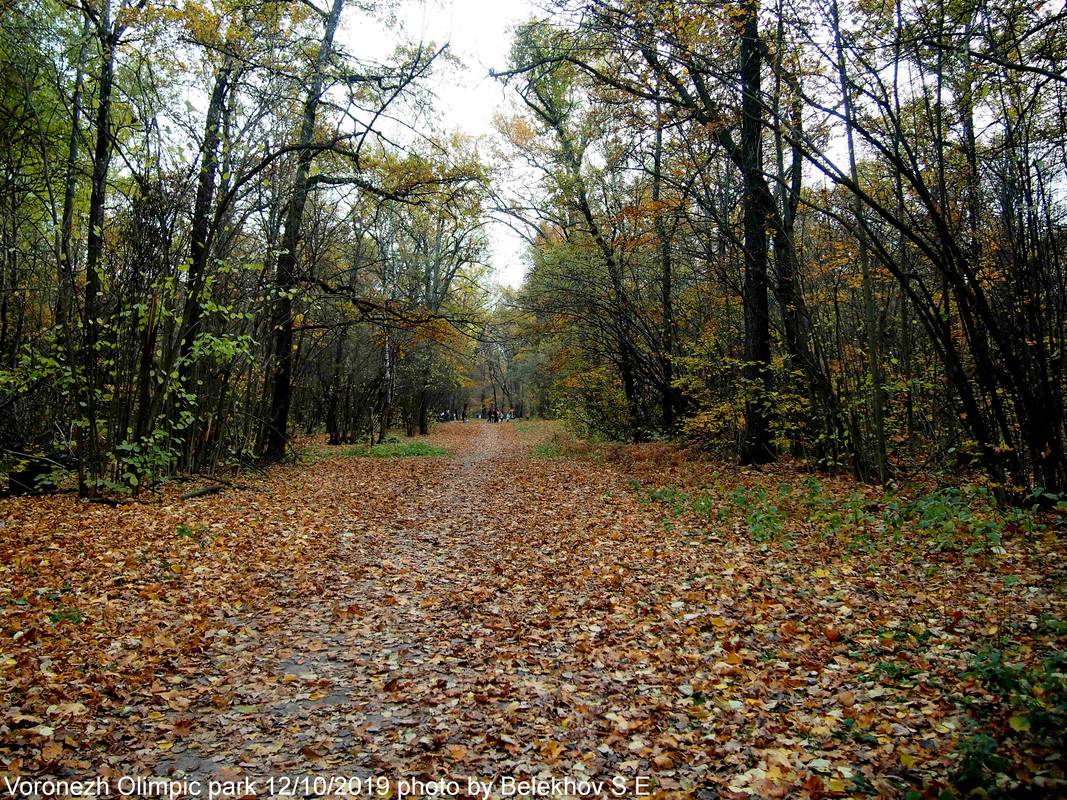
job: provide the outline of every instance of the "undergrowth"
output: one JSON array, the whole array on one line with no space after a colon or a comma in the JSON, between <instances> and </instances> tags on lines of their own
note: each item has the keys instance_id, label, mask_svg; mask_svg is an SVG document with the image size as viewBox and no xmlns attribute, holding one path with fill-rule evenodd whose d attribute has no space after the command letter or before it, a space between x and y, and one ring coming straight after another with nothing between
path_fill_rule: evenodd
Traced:
<instances>
[{"instance_id":1,"label":"undergrowth","mask_svg":"<svg viewBox=\"0 0 1067 800\"><path fill-rule=\"evenodd\" d=\"M862 486L845 493L826 487L816 477L749 484L713 472L710 487L684 490L673 485L644 487L638 479L630 479L630 487L647 504L657 504L672 516L691 516L696 527L713 523L739 525L753 541L784 543L799 534L830 540L854 552L907 542L926 551L953 552L974 556L980 553L1001 555L1003 537L1014 534L1039 535L1067 526L1067 502L1038 489L1024 506L1006 509L997 505L991 492L982 486L968 485L925 492L878 492ZM542 446L558 454L553 441ZM1051 503L1055 504L1051 511L1042 510Z\"/></svg>"},{"instance_id":2,"label":"undergrowth","mask_svg":"<svg viewBox=\"0 0 1067 800\"><path fill-rule=\"evenodd\" d=\"M347 456L381 458L420 457L424 456L437 457L447 457L451 454L446 448L425 443L421 441L395 442L388 442L368 447L364 445L345 448L341 453Z\"/></svg>"},{"instance_id":3,"label":"undergrowth","mask_svg":"<svg viewBox=\"0 0 1067 800\"><path fill-rule=\"evenodd\" d=\"M446 448L435 445L431 445L419 440L404 441L391 437L385 443L372 445L365 443L336 446L316 446L302 451L302 457L316 459L337 457L360 458L383 458L387 459L413 457L449 457L452 453Z\"/></svg>"},{"instance_id":4,"label":"undergrowth","mask_svg":"<svg viewBox=\"0 0 1067 800\"><path fill-rule=\"evenodd\" d=\"M720 547L726 533L756 543L765 552L803 549L814 579L841 573L864 573L885 581L885 569L916 572L915 595L943 597L910 625L851 631L832 626L824 635L849 647L854 657L871 661L879 684L914 691L929 675L915 664L953 641L958 653L958 691L953 694L963 722L953 745L954 773L945 776L949 786L940 796L1009 797L1025 778L1018 756L1021 741L1041 752L1063 753L1067 744L1067 625L1059 617L1021 618L1010 610L1024 596L1057 591L1021 568L1021 557L1036 557L1040 544L1067 529L1067 502L1038 489L1023 506L1005 509L984 486L967 484L930 490L914 487L893 491L836 482L829 485L812 476L789 480L733 473L710 475L710 486L647 485L631 477L628 486L643 504L663 510L665 530L677 530L697 542ZM955 601L951 586L986 586L977 598L987 609L987 623L977 629L971 623L972 610ZM915 790L905 796L926 797Z\"/></svg>"}]
</instances>

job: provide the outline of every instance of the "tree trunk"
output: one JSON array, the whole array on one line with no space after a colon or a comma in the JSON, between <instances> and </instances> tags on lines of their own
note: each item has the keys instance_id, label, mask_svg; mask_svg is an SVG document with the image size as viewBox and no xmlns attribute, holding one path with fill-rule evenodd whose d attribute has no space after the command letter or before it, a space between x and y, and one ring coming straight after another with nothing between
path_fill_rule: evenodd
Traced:
<instances>
[{"instance_id":1,"label":"tree trunk","mask_svg":"<svg viewBox=\"0 0 1067 800\"><path fill-rule=\"evenodd\" d=\"M662 320L662 350L660 357L662 376L662 421L665 434L673 432L676 422L676 390L673 385L673 358L675 337L673 308L671 246L661 204L663 137L662 127L659 122L660 104L656 103L657 120L655 134L652 193L654 229L657 241L657 252L660 264Z\"/></svg>"},{"instance_id":2,"label":"tree trunk","mask_svg":"<svg viewBox=\"0 0 1067 800\"><path fill-rule=\"evenodd\" d=\"M382 389L380 433L378 439L378 443L385 443L391 422L391 417L393 398L393 375L392 352L387 329L385 335L385 345L383 351L383 384Z\"/></svg>"},{"instance_id":3,"label":"tree trunk","mask_svg":"<svg viewBox=\"0 0 1067 800\"><path fill-rule=\"evenodd\" d=\"M71 244L77 194L77 168L81 138L81 124L82 98L85 80L85 63L87 59L92 24L88 15L84 19L73 91L71 101L71 130L68 147L63 204L59 234L60 273L57 300L57 320L64 350L71 347L73 343L70 334L70 310L76 296L76 266Z\"/></svg>"},{"instance_id":4,"label":"tree trunk","mask_svg":"<svg viewBox=\"0 0 1067 800\"><path fill-rule=\"evenodd\" d=\"M296 287L297 250L300 239L304 208L307 202L310 171L313 154L308 146L312 143L318 108L323 91L325 68L332 55L334 38L344 0L335 0L325 21L325 28L304 105L299 143L300 147L295 178L278 261L276 286L279 296L275 302L273 355L274 379L265 457L269 460L281 460L285 456L288 439L287 434L291 398L293 333L292 292Z\"/></svg>"},{"instance_id":5,"label":"tree trunk","mask_svg":"<svg viewBox=\"0 0 1067 800\"><path fill-rule=\"evenodd\" d=\"M865 321L865 336L868 353L868 378L871 384L872 462L869 466L864 455L856 446L855 471L858 479L867 480L873 477L883 484L888 480L888 469L884 422L884 381L881 362L882 345L878 312L874 301L872 273L866 230L863 218L863 204L858 194L853 194L853 212L857 227L858 250ZM838 76L843 99L846 139L850 178L855 186L859 186L859 179L853 132L853 117L852 88L848 78L838 2L834 0L831 11L837 57Z\"/></svg>"},{"instance_id":6,"label":"tree trunk","mask_svg":"<svg viewBox=\"0 0 1067 800\"><path fill-rule=\"evenodd\" d=\"M429 435L429 424L427 394L427 390L424 385L419 391L418 398L418 429L419 435Z\"/></svg>"},{"instance_id":7,"label":"tree trunk","mask_svg":"<svg viewBox=\"0 0 1067 800\"><path fill-rule=\"evenodd\" d=\"M180 329L179 360L178 369L183 387L187 387L192 372L190 360L194 341L203 311L201 301L206 278L210 245L209 238L212 206L218 162L218 148L221 137L221 122L234 58L227 54L215 77L215 82L208 108L201 152L201 162L191 227L190 254L185 308Z\"/></svg>"},{"instance_id":8,"label":"tree trunk","mask_svg":"<svg viewBox=\"0 0 1067 800\"><path fill-rule=\"evenodd\" d=\"M112 26L110 0L104 0L96 22L101 52L101 69L98 87L95 123L95 143L92 161L91 186L88 222L84 327L82 356L84 424L79 426L78 449L79 473L79 494L84 497L97 493L88 483L88 479L99 477L101 466L97 427L97 367L98 359L100 300L102 293L101 271L104 251L104 232L107 177L111 153L111 109L114 75L115 52L121 33L120 26Z\"/></svg>"},{"instance_id":9,"label":"tree trunk","mask_svg":"<svg viewBox=\"0 0 1067 800\"><path fill-rule=\"evenodd\" d=\"M762 128L761 61L758 27L758 0L745 0L742 6L745 16L740 45L740 65L742 94L741 165L744 189L743 208L744 258L745 271L743 293L744 339L743 343L744 377L746 382L745 431L740 455L742 463L759 464L773 460L775 456L771 444L768 410L770 399L770 340L768 286L767 206L762 193L770 194L762 175Z\"/></svg>"}]
</instances>

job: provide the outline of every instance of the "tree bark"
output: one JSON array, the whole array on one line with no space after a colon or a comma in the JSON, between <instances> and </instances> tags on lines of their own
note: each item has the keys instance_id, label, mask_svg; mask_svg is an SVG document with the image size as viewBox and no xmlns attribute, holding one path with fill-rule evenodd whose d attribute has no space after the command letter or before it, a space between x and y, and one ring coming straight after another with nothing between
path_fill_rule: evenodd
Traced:
<instances>
[{"instance_id":1,"label":"tree bark","mask_svg":"<svg viewBox=\"0 0 1067 800\"><path fill-rule=\"evenodd\" d=\"M744 377L746 382L745 429L740 455L742 463L759 464L773 460L775 456L771 443L768 408L771 390L769 378L770 340L768 288L767 199L770 195L762 174L762 130L761 59L758 26L758 0L745 0L742 6L745 16L740 45L740 65L742 97L742 117L740 142L743 185L744 278L743 297L744 337L743 345Z\"/></svg>"},{"instance_id":2,"label":"tree bark","mask_svg":"<svg viewBox=\"0 0 1067 800\"><path fill-rule=\"evenodd\" d=\"M660 357L662 376L661 400L662 406L662 421L664 432L669 434L674 431L676 421L678 392L673 385L673 357L675 345L675 323L673 311L671 244L661 205L663 143L663 131L659 118L661 111L657 102L653 163L653 181L652 185L653 221L657 242L657 252L660 268L662 320L662 350Z\"/></svg>"},{"instance_id":3,"label":"tree bark","mask_svg":"<svg viewBox=\"0 0 1067 800\"><path fill-rule=\"evenodd\" d=\"M97 431L97 377L100 301L102 294L101 270L104 250L104 232L107 178L112 146L111 111L116 48L123 29L111 23L111 0L104 0L95 22L101 53L101 67L98 85L95 125L95 145L93 150L87 241L86 286L83 343L81 358L83 374L83 395L81 399L85 416L78 435L79 495L86 497L97 493L88 481L99 476L101 464Z\"/></svg>"},{"instance_id":4,"label":"tree bark","mask_svg":"<svg viewBox=\"0 0 1067 800\"><path fill-rule=\"evenodd\" d=\"M287 432L292 393L293 341L292 292L296 286L297 249L300 241L303 215L308 195L309 179L313 153L308 147L312 143L318 108L323 92L325 69L333 54L333 43L344 0L335 0L326 18L324 34L318 51L303 110L297 166L277 267L276 288L279 295L275 303L273 353L274 377L267 440L264 456L269 460L280 460L285 457L288 440Z\"/></svg>"}]
</instances>

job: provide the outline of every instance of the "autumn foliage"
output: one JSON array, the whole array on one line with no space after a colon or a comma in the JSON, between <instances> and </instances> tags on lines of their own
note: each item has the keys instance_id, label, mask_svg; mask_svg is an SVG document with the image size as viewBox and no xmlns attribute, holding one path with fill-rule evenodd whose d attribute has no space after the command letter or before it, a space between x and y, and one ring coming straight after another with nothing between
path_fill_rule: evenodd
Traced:
<instances>
[{"instance_id":1,"label":"autumn foliage","mask_svg":"<svg viewBox=\"0 0 1067 800\"><path fill-rule=\"evenodd\" d=\"M980 786L1054 793L1064 777L1057 759L1063 720L1062 546L1047 515L1003 522L995 546L986 523L999 518L987 505L942 499L951 516L905 492L897 495L783 468L767 473L716 466L664 447L638 446L568 458L568 440L537 424L451 423L430 438L452 457L381 459L344 456L318 445L312 463L276 468L247 488L182 502L174 489L154 501L109 508L68 497L4 501L0 561L5 576L2 738L4 774L168 774L189 777L375 773L393 777L524 776L653 777L657 797L922 795Z\"/></svg>"}]
</instances>

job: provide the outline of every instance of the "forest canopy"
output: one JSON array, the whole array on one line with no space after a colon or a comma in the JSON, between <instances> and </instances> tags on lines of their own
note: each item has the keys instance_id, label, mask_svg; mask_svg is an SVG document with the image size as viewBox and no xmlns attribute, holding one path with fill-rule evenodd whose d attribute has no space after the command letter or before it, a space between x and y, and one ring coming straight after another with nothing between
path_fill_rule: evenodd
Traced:
<instances>
[{"instance_id":1,"label":"forest canopy","mask_svg":"<svg viewBox=\"0 0 1067 800\"><path fill-rule=\"evenodd\" d=\"M387 58L365 59L339 30L362 21L389 29L393 9L360 3L156 2L149 0L13 3L0 10L3 242L0 270L0 464L16 490L75 480L82 495L132 491L175 475L248 467L290 457L296 434L325 432L332 444L386 439L395 424L425 434L434 413L457 416L503 409L567 418L585 435L633 441L682 436L755 465L787 455L875 482L931 465L983 470L1002 500L1036 489L1067 491L1063 362L1067 52L1066 12L1051 5L977 0L665 2L562 0L514 31L510 57L493 72L509 97L490 141L435 126L429 80L452 60L446 45L397 38ZM504 219L529 242L527 279L517 290L492 288L489 227Z\"/></svg>"},{"instance_id":2,"label":"forest canopy","mask_svg":"<svg viewBox=\"0 0 1067 800\"><path fill-rule=\"evenodd\" d=\"M683 432L710 444L732 444L744 462L761 463L790 452L826 467L846 467L866 481L931 464L984 468L1003 497L1033 486L1064 489L1063 283L1065 139L1064 11L1041 4L966 2L664 3L579 1L559 3L553 16L518 30L505 79L521 99L520 110L499 124L513 155L539 175L545 201L532 206L512 197L512 210L537 230L533 265L522 296L549 348L558 402L584 429L604 436L637 440Z\"/></svg>"}]
</instances>

